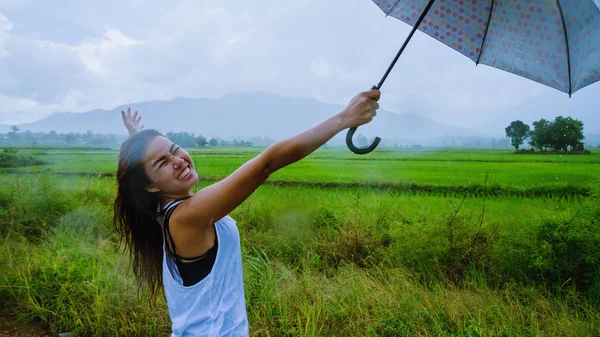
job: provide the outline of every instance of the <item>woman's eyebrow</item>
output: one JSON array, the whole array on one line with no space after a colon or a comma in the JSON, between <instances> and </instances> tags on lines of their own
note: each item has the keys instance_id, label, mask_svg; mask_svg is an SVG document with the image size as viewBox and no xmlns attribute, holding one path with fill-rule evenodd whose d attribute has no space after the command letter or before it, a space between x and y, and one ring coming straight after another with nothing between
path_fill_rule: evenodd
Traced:
<instances>
[{"instance_id":1,"label":"woman's eyebrow","mask_svg":"<svg viewBox=\"0 0 600 337\"><path fill-rule=\"evenodd\" d=\"M152 164L152 167L156 166L155 165L161 161L166 159L166 155L164 155L162 156Z\"/></svg>"},{"instance_id":2,"label":"woman's eyebrow","mask_svg":"<svg viewBox=\"0 0 600 337\"><path fill-rule=\"evenodd\" d=\"M163 155L155 161L152 165L153 168L157 163L158 163L163 160L165 160L167 156L165 155ZM177 144L173 143L170 148L169 151L170 155L173 151L173 149L176 145Z\"/></svg>"}]
</instances>

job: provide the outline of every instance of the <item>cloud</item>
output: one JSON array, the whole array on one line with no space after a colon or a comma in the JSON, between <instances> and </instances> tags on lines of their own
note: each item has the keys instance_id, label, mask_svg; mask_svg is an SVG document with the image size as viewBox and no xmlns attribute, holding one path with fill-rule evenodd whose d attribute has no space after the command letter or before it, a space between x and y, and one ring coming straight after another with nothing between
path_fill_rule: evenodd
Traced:
<instances>
[{"instance_id":1,"label":"cloud","mask_svg":"<svg viewBox=\"0 0 600 337\"><path fill-rule=\"evenodd\" d=\"M92 79L88 76L76 50L71 46L50 41L43 41L32 39L17 35L11 35L8 47L8 56L4 57L0 63L0 71L3 75L0 79L0 93L8 96L32 99L42 104L53 104L57 97L75 88L92 88L95 84Z\"/></svg>"},{"instance_id":2,"label":"cloud","mask_svg":"<svg viewBox=\"0 0 600 337\"><path fill-rule=\"evenodd\" d=\"M7 11L15 9L24 8L30 6L30 1L28 0L3 0L0 4L0 11Z\"/></svg>"},{"instance_id":3,"label":"cloud","mask_svg":"<svg viewBox=\"0 0 600 337\"><path fill-rule=\"evenodd\" d=\"M370 1L329 0L249 1L227 0L107 0L99 3L89 0L58 5L40 0L12 1L10 7L3 1L0 8L6 14L0 14L0 93L3 97L0 123L14 123L29 117L31 122L55 111L83 111L94 108L110 108L139 101L183 97L217 97L233 91L265 91L288 96L309 97L332 103L344 104L359 91L367 90L378 82L410 30L409 26L384 14ZM422 33L417 33L385 82L380 103L383 108L399 112L412 112L454 125L474 125L500 109L511 107L540 93L553 91L538 84L486 66L475 66L472 61Z\"/></svg>"},{"instance_id":4,"label":"cloud","mask_svg":"<svg viewBox=\"0 0 600 337\"><path fill-rule=\"evenodd\" d=\"M325 59L322 58L311 62L310 67L311 70L313 74L314 74L318 77L327 77L331 75L331 72L329 64Z\"/></svg>"},{"instance_id":5,"label":"cloud","mask_svg":"<svg viewBox=\"0 0 600 337\"><path fill-rule=\"evenodd\" d=\"M6 45L7 45L10 38L10 34L9 34L12 28L12 24L8 18L1 13L0 14L0 58L4 57L8 55L8 51L6 49Z\"/></svg>"},{"instance_id":6,"label":"cloud","mask_svg":"<svg viewBox=\"0 0 600 337\"><path fill-rule=\"evenodd\" d=\"M16 97L0 94L0 114L3 120L3 124L21 124L30 122L38 119L40 115L45 116L54 112L67 111L83 111L79 109L89 110L94 109L96 102L92 99L81 92L74 90L70 90L51 104L42 104L36 100L20 97Z\"/></svg>"},{"instance_id":7,"label":"cloud","mask_svg":"<svg viewBox=\"0 0 600 337\"><path fill-rule=\"evenodd\" d=\"M72 44L39 39L9 33L12 24L5 16L0 17L0 40L3 53L7 55L0 64L0 72L4 74L0 80L0 92L3 96L2 111L0 115L0 123L28 122L42 117L54 111L82 111L88 108L109 108L115 105L153 99L169 99L179 96L201 96L206 92L216 95L225 93L224 84L220 79L229 77L244 65L231 66L253 52L243 52L249 47L254 34L251 28L239 27L230 13L222 8L209 6L191 1L184 1L154 19L152 39L137 39L116 28L107 29L100 37L85 36L80 43ZM248 26L253 24L252 20L246 19ZM213 92L201 88L216 88Z\"/></svg>"},{"instance_id":8,"label":"cloud","mask_svg":"<svg viewBox=\"0 0 600 337\"><path fill-rule=\"evenodd\" d=\"M13 97L2 94L0 94L0 106L5 107L9 106L17 110L27 111L31 110L39 104L34 100L17 97Z\"/></svg>"},{"instance_id":9,"label":"cloud","mask_svg":"<svg viewBox=\"0 0 600 337\"><path fill-rule=\"evenodd\" d=\"M118 30L109 29L102 38L97 40L91 39L76 47L77 50L86 69L95 75L102 77L106 75L111 66L127 58L126 54L129 48L138 44L142 43L126 36Z\"/></svg>"}]
</instances>

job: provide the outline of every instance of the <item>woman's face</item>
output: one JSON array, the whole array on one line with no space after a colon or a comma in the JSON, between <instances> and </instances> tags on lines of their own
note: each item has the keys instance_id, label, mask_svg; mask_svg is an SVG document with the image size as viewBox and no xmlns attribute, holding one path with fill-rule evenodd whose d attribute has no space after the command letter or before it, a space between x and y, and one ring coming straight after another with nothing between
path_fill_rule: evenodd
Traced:
<instances>
[{"instance_id":1,"label":"woman's face","mask_svg":"<svg viewBox=\"0 0 600 337\"><path fill-rule=\"evenodd\" d=\"M165 137L158 136L151 140L146 149L144 160L144 166L147 177L150 179L151 187L147 191L154 192L161 192L164 199L188 196L191 189L198 180L198 176L193 165L192 159L188 153Z\"/></svg>"}]
</instances>

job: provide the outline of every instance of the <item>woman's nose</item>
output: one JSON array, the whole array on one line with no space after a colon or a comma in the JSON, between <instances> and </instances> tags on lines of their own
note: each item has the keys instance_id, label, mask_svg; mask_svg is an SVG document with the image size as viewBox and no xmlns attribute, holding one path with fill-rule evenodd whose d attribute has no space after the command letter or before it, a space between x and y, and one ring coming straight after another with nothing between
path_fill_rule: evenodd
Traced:
<instances>
[{"instance_id":1,"label":"woman's nose","mask_svg":"<svg viewBox=\"0 0 600 337\"><path fill-rule=\"evenodd\" d=\"M173 164L175 169L176 169L180 168L183 164L184 160L182 158L178 157L174 157L173 160Z\"/></svg>"}]
</instances>

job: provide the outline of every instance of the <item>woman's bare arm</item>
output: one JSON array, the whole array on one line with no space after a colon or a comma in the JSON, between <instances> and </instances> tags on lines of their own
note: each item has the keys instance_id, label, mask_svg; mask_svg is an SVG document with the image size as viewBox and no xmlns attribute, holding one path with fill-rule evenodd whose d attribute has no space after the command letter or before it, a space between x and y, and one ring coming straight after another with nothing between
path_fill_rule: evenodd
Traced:
<instances>
[{"instance_id":1,"label":"woman's bare arm","mask_svg":"<svg viewBox=\"0 0 600 337\"><path fill-rule=\"evenodd\" d=\"M363 125L371 121L375 115L379 106L377 102L381 94L377 89L357 94L341 112L314 127L295 136L272 145L259 155L243 165L230 175L221 181L199 191L179 206L173 217L176 222L185 226L200 226L205 229L232 211L250 196L272 173L305 157L317 149L341 131L347 128Z\"/></svg>"}]
</instances>

